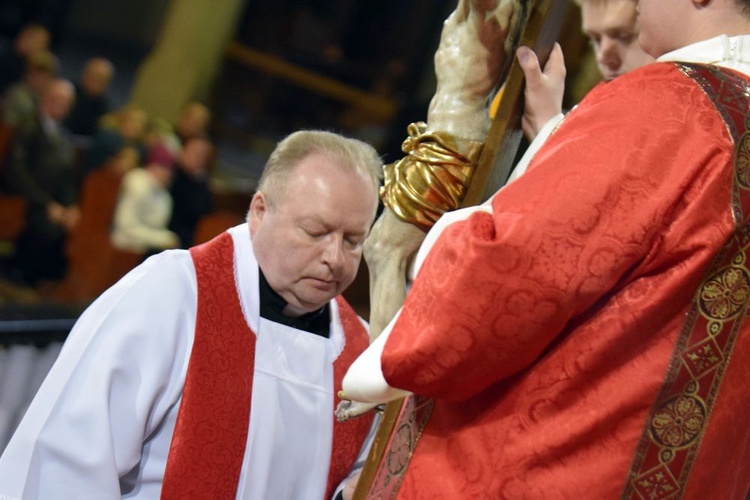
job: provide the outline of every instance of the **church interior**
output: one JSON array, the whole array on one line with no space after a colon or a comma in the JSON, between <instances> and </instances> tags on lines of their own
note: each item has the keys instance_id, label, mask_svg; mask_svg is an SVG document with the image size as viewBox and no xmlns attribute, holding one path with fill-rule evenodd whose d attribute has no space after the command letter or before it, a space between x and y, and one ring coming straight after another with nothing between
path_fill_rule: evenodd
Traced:
<instances>
[{"instance_id":1,"label":"church interior","mask_svg":"<svg viewBox=\"0 0 750 500\"><path fill-rule=\"evenodd\" d=\"M200 243L245 220L247 209L267 157L278 141L295 130L315 128L336 131L371 143L387 163L398 160L408 123L424 120L435 85L432 60L443 21L455 7L455 0L386 0L375 2L348 0L200 0L185 2L166 0L5 0L0 7L0 49L4 55L13 51L14 40L26 25L40 25L49 32L49 48L59 63L57 75L77 83L90 57L107 58L115 70L106 92L107 112L99 120L101 128L121 110L138 108L156 122L174 129L188 103L201 103L211 116L203 132L214 148L206 173L212 208L201 216L193 232L193 244ZM0 452L77 318L92 301L144 259L145 253L114 247L109 235L122 175L97 173L82 177L79 187L80 220L64 242L66 266L59 278L27 282L18 272L18 239L25 227L27 203L23 198L0 190ZM568 75L563 107L568 110L596 83L598 78L587 38L581 32L579 7L570 1L558 39L564 50ZM359 314L367 320L369 306L367 269L363 262L355 283L345 294ZM0 125L0 173L7 164L14 127L4 123ZM92 138L76 143L76 160L81 162L92 149Z\"/></svg>"}]
</instances>

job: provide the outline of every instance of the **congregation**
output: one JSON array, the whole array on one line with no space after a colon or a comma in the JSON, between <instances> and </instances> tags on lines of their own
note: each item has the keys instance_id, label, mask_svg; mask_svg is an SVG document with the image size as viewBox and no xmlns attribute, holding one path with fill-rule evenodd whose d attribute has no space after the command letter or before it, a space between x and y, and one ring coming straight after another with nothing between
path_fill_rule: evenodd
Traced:
<instances>
[{"instance_id":1,"label":"congregation","mask_svg":"<svg viewBox=\"0 0 750 500\"><path fill-rule=\"evenodd\" d=\"M0 60L0 75L17 74L0 89L0 138L5 138L0 167L0 202L20 200L19 224L1 278L68 297L83 290L99 298L77 319L55 361L30 404L5 421L0 383L0 443L16 427L0 458L0 500L132 498L349 499L356 498L581 498L748 499L750 450L746 372L750 356L750 272L746 263L750 220L750 0L577 0L583 36L588 38L602 82L564 114L563 97L567 71L561 43L551 44L549 55L527 46L514 27L534 25L544 2L461 0L444 23L434 60L436 85L424 122L410 123L402 159L390 164L367 142L324 130L299 130L279 141L268 158L245 219L207 242L200 233L200 222L217 210L208 181L215 158L208 108L192 101L173 122L135 107L112 109L106 93L116 67L94 55L75 84L64 79L43 27L27 25ZM523 71L523 87L506 86L501 100L520 88L518 121L530 144L503 186L478 206L461 199L495 144L502 144L487 108L502 80L506 60ZM367 323L343 295L358 274L363 257L370 272ZM125 278L86 289L69 271L82 260L93 277L106 266ZM113 257L107 262L80 235L94 227ZM91 202L105 196L107 209Z\"/></svg>"},{"instance_id":2,"label":"congregation","mask_svg":"<svg viewBox=\"0 0 750 500\"><path fill-rule=\"evenodd\" d=\"M42 24L26 24L0 54L0 205L3 219L0 240L4 241L0 279L15 286L51 294L59 298L76 298L72 291L78 292L85 301L99 293L144 258L165 249L192 247L199 219L215 212L214 197L208 182L215 161L214 146L209 135L211 111L199 101L188 102L174 123L131 106L114 109L108 92L117 68L110 60L92 53L74 83L60 77L66 62L51 51L50 34ZM110 271L112 275L86 293L80 287L62 286L69 280L77 246L83 247L94 238L121 264Z\"/></svg>"}]
</instances>

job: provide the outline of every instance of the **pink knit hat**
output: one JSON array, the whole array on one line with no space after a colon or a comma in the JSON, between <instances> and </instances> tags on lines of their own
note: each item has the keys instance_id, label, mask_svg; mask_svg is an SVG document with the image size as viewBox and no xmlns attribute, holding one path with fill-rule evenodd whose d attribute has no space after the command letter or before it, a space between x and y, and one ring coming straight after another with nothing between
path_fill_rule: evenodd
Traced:
<instances>
[{"instance_id":1,"label":"pink knit hat","mask_svg":"<svg viewBox=\"0 0 750 500\"><path fill-rule=\"evenodd\" d=\"M158 143L149 150L146 163L151 164L155 163L173 169L175 161L175 157L169 149L165 145Z\"/></svg>"}]
</instances>

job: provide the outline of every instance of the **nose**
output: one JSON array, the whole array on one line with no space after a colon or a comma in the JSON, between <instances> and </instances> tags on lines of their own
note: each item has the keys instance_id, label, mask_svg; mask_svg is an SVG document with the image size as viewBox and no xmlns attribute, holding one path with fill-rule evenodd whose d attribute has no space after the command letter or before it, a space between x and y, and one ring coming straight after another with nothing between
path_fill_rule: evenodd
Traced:
<instances>
[{"instance_id":1,"label":"nose","mask_svg":"<svg viewBox=\"0 0 750 500\"><path fill-rule=\"evenodd\" d=\"M596 55L597 63L602 66L604 66L611 70L616 71L622 63L619 56L617 41L609 37L606 36L601 39Z\"/></svg>"},{"instance_id":2,"label":"nose","mask_svg":"<svg viewBox=\"0 0 750 500\"><path fill-rule=\"evenodd\" d=\"M344 251L344 241L341 235L332 234L326 239L323 251L323 261L331 270L336 271L343 265L345 260Z\"/></svg>"}]
</instances>

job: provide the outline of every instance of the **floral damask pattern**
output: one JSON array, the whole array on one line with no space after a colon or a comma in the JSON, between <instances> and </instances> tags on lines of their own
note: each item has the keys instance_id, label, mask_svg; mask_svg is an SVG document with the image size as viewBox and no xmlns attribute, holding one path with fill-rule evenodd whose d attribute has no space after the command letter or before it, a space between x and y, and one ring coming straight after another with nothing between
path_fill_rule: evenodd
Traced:
<instances>
[{"instance_id":1,"label":"floral damask pattern","mask_svg":"<svg viewBox=\"0 0 750 500\"><path fill-rule=\"evenodd\" d=\"M713 319L726 320L736 315L743 307L750 293L750 279L745 269L733 267L722 271L708 280L700 292L700 307L703 314Z\"/></svg>"},{"instance_id":2,"label":"floral damask pattern","mask_svg":"<svg viewBox=\"0 0 750 500\"><path fill-rule=\"evenodd\" d=\"M744 134L737 148L737 157L736 161L737 173L736 173L738 184L745 189L750 189L750 134Z\"/></svg>"},{"instance_id":3,"label":"floral damask pattern","mask_svg":"<svg viewBox=\"0 0 750 500\"><path fill-rule=\"evenodd\" d=\"M737 336L737 325L745 316L750 300L750 271L745 267L747 246L750 242L750 197L750 135L749 131L750 88L745 81L732 73L708 66L680 64L681 71L700 85L726 123L735 144L735 181L731 200L734 234L724 245L713 268L696 292L693 313L689 313L682 335L683 344L674 353L680 360L673 363L661 396L642 438L631 473L632 481L623 493L623 498L660 499L679 498L684 494L688 475L696 456Z\"/></svg>"},{"instance_id":4,"label":"floral damask pattern","mask_svg":"<svg viewBox=\"0 0 750 500\"><path fill-rule=\"evenodd\" d=\"M651 431L653 439L660 445L676 448L680 448L690 445L700 433L705 423L707 411L704 404L698 398L687 396L678 396L665 402L654 414L651 424Z\"/></svg>"},{"instance_id":5,"label":"floral damask pattern","mask_svg":"<svg viewBox=\"0 0 750 500\"><path fill-rule=\"evenodd\" d=\"M635 485L640 497L644 499L657 500L673 498L680 492L679 486L666 467L660 466L640 478Z\"/></svg>"}]
</instances>

